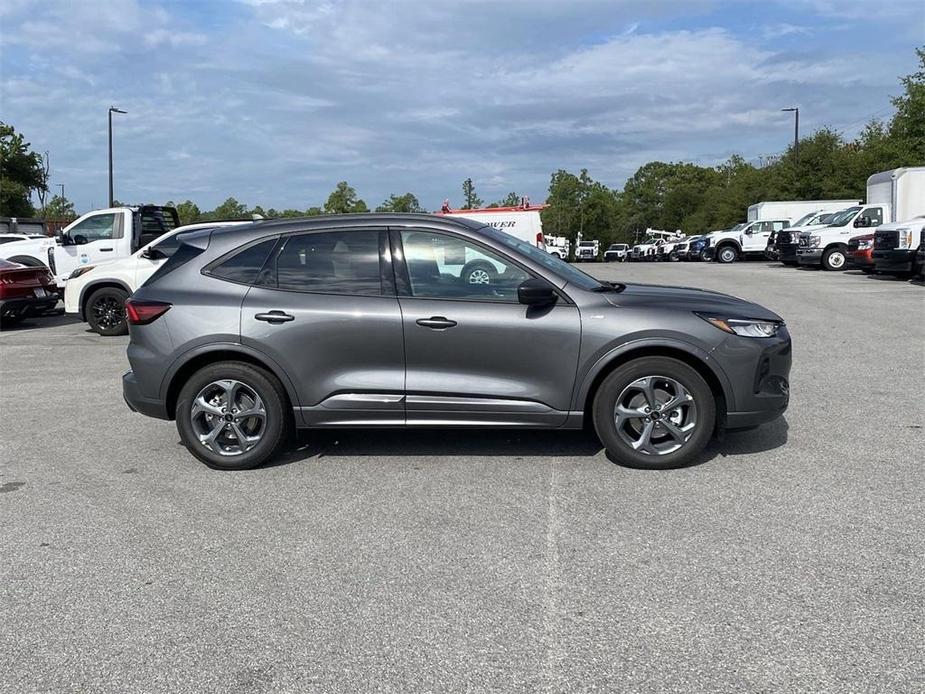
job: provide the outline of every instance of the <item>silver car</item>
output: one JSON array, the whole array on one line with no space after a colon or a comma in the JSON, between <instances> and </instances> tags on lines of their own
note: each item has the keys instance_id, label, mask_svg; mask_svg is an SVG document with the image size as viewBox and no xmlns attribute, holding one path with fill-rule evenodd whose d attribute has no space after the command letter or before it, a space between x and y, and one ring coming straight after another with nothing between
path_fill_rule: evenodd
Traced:
<instances>
[{"instance_id":1,"label":"silver car","mask_svg":"<svg viewBox=\"0 0 925 694\"><path fill-rule=\"evenodd\" d=\"M442 216L368 214L259 222L241 227L201 230L181 235L179 248L125 304L130 327L129 372L122 377L125 400L135 412L176 421L181 439L190 452L212 468L243 469L261 464L282 448L293 428L346 427L479 427L576 429L592 423L613 461L642 468L671 468L691 462L719 430L755 427L781 415L788 405L791 340L781 317L756 304L713 292L683 288L601 282L539 249L479 222Z\"/></svg>"}]
</instances>

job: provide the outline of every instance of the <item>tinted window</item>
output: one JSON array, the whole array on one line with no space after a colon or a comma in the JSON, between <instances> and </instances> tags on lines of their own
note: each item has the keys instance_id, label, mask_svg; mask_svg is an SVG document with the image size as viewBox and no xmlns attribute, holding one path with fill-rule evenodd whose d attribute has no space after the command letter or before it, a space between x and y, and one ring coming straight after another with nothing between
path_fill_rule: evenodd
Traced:
<instances>
[{"instance_id":1,"label":"tinted window","mask_svg":"<svg viewBox=\"0 0 925 694\"><path fill-rule=\"evenodd\" d=\"M278 237L274 237L244 248L208 271L211 275L239 283L251 284L255 283L258 273L264 265L270 253L276 244ZM175 253L170 257L176 257ZM180 250L185 246L181 245Z\"/></svg>"},{"instance_id":2,"label":"tinted window","mask_svg":"<svg viewBox=\"0 0 925 694\"><path fill-rule=\"evenodd\" d=\"M401 231L402 246L411 286L411 295L426 298L518 302L517 287L531 276L503 258L475 244L456 237L433 232L417 231Z\"/></svg>"},{"instance_id":3,"label":"tinted window","mask_svg":"<svg viewBox=\"0 0 925 694\"><path fill-rule=\"evenodd\" d=\"M150 247L150 249L156 257L171 257L180 245L179 239L180 233L177 233L170 236L159 243Z\"/></svg>"},{"instance_id":4,"label":"tinted window","mask_svg":"<svg viewBox=\"0 0 925 694\"><path fill-rule=\"evenodd\" d=\"M342 231L302 234L288 237L275 262L278 288L313 292L368 295L381 295L379 248L379 231Z\"/></svg>"},{"instance_id":5,"label":"tinted window","mask_svg":"<svg viewBox=\"0 0 925 694\"><path fill-rule=\"evenodd\" d=\"M882 223L882 208L876 207L878 208L869 208L865 209L861 216L862 218L866 218L868 221L866 226L873 227L880 226Z\"/></svg>"}]
</instances>

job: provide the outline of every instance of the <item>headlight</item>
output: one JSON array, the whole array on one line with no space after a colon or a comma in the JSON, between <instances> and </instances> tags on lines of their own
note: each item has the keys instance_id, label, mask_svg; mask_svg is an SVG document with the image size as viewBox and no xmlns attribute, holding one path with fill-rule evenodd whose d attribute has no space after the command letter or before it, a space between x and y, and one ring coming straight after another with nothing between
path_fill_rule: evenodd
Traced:
<instances>
[{"instance_id":1,"label":"headlight","mask_svg":"<svg viewBox=\"0 0 925 694\"><path fill-rule=\"evenodd\" d=\"M861 250L869 248L873 246L873 241L869 239L862 239L858 241L858 249Z\"/></svg>"},{"instance_id":2,"label":"headlight","mask_svg":"<svg viewBox=\"0 0 925 694\"><path fill-rule=\"evenodd\" d=\"M68 277L68 280L74 279L80 276L93 269L96 266L90 265L87 265L76 268Z\"/></svg>"},{"instance_id":3,"label":"headlight","mask_svg":"<svg viewBox=\"0 0 925 694\"><path fill-rule=\"evenodd\" d=\"M812 248L818 247L821 242L821 237L817 235L809 236L809 241L808 246Z\"/></svg>"},{"instance_id":4,"label":"headlight","mask_svg":"<svg viewBox=\"0 0 925 694\"><path fill-rule=\"evenodd\" d=\"M697 313L700 317L725 332L745 337L758 338L768 338L776 335L783 323L775 321L731 318L722 318Z\"/></svg>"}]
</instances>

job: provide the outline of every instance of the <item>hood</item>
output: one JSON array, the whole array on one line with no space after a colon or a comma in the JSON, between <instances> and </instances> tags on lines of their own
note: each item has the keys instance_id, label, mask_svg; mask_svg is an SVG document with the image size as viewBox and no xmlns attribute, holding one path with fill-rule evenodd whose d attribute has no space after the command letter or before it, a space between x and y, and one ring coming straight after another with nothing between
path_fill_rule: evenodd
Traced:
<instances>
[{"instance_id":1,"label":"hood","mask_svg":"<svg viewBox=\"0 0 925 694\"><path fill-rule=\"evenodd\" d=\"M737 297L713 291L689 287L639 284L624 284L622 291L601 294L614 306L636 307L645 306L655 306L680 310L714 313L722 317L732 317L782 321L780 316L760 305Z\"/></svg>"}]
</instances>

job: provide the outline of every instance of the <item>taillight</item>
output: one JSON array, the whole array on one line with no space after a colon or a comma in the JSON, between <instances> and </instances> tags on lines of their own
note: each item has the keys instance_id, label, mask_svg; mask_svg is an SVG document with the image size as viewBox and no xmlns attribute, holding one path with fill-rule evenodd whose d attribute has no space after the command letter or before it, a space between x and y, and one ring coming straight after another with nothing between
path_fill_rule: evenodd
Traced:
<instances>
[{"instance_id":1,"label":"taillight","mask_svg":"<svg viewBox=\"0 0 925 694\"><path fill-rule=\"evenodd\" d=\"M544 236L542 232L537 232L536 237L536 246L540 248L544 248L545 247Z\"/></svg>"},{"instance_id":2,"label":"taillight","mask_svg":"<svg viewBox=\"0 0 925 694\"><path fill-rule=\"evenodd\" d=\"M134 300L130 298L125 301L126 315L128 323L132 325L143 325L151 323L165 313L171 308L171 304L165 302L153 301Z\"/></svg>"}]
</instances>

